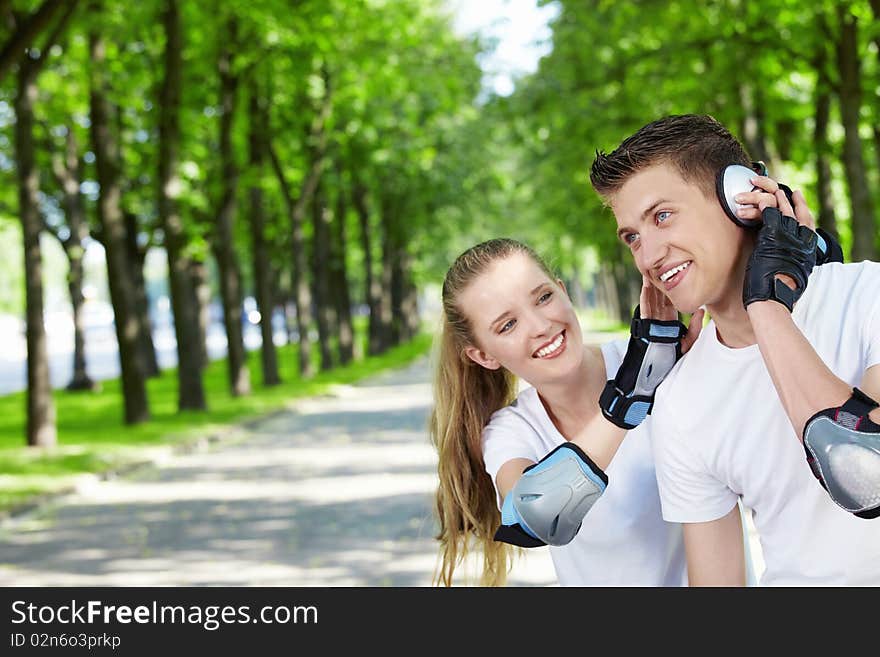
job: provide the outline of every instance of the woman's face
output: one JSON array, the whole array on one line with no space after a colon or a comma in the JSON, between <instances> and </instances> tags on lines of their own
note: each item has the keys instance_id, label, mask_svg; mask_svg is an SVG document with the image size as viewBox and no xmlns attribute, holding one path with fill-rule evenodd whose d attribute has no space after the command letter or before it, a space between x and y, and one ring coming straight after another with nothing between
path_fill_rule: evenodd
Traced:
<instances>
[{"instance_id":1,"label":"woman's face","mask_svg":"<svg viewBox=\"0 0 880 657\"><path fill-rule=\"evenodd\" d=\"M522 253L514 253L495 262L464 289L459 298L459 307L470 320L476 343L466 349L466 355L477 363L490 369L505 368L535 386L560 378L578 367L583 359L583 340L580 326L569 298L561 284L551 279L531 257Z\"/></svg>"}]
</instances>

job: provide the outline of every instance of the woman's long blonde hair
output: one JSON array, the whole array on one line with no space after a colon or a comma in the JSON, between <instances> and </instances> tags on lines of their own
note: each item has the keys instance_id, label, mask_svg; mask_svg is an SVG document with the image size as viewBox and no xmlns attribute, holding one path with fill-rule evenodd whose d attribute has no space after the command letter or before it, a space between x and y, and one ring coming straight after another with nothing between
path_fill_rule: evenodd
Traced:
<instances>
[{"instance_id":1,"label":"woman's long blonde hair","mask_svg":"<svg viewBox=\"0 0 880 657\"><path fill-rule=\"evenodd\" d=\"M482 454L482 431L494 412L508 405L516 396L517 386L515 376L504 368L489 370L471 361L465 354L465 347L476 344L469 320L457 305L461 292L495 261L519 252L529 256L553 279L550 269L530 247L513 239L497 238L475 245L459 256L447 272L442 289L443 318L435 350L436 366L433 389L434 405L430 420L430 435L439 457L438 469L439 485L436 496L436 510L439 522L440 561L434 577L434 584L451 586L455 568L465 560L475 543L483 555L481 585L502 586L512 565L513 548L509 544L494 541L493 536L501 521L493 482L485 470Z\"/></svg>"}]
</instances>

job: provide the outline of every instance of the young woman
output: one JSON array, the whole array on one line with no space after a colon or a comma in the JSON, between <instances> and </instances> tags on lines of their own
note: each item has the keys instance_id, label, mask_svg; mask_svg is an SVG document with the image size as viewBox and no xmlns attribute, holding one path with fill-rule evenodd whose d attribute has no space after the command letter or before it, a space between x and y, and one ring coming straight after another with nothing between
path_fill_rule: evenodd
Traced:
<instances>
[{"instance_id":1,"label":"young woman","mask_svg":"<svg viewBox=\"0 0 880 657\"><path fill-rule=\"evenodd\" d=\"M510 239L496 239L476 245L461 255L447 272L443 287L443 326L440 335L430 432L439 456L436 505L439 518L440 564L434 581L449 587L455 570L475 546L482 551L482 585L503 585L509 570L513 547L494 538L505 530L519 532L525 540L517 545L544 545L539 536L510 509L511 493L535 470L551 471L559 462L552 455L566 445L579 463L583 483L595 490L576 535L549 548L560 585L589 586L678 586L686 584L686 568L681 527L662 520L647 423L634 428L645 415L613 413L615 385L627 378L635 392L652 367L639 368L647 339L620 340L597 347L584 345L580 326L563 284L528 246ZM660 319L659 325L675 324L676 311L654 286L643 286L640 301L641 317ZM701 310L693 318L687 334L678 333L678 356L694 342L702 324ZM618 406L637 410L634 400L649 398L630 394ZM517 395L517 377L531 384ZM540 496L519 495L519 500ZM555 517L550 532L557 530Z\"/></svg>"}]
</instances>

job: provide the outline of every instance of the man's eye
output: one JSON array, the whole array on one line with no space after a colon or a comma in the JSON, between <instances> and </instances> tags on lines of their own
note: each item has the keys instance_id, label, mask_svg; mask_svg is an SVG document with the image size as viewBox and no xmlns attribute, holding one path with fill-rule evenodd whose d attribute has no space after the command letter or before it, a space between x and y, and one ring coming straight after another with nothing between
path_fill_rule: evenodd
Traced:
<instances>
[{"instance_id":1,"label":"man's eye","mask_svg":"<svg viewBox=\"0 0 880 657\"><path fill-rule=\"evenodd\" d=\"M552 291L548 291L540 296L538 300L538 303L543 303L550 299L552 296Z\"/></svg>"},{"instance_id":2,"label":"man's eye","mask_svg":"<svg viewBox=\"0 0 880 657\"><path fill-rule=\"evenodd\" d=\"M657 220L661 223L668 219L671 215L671 211L659 211L656 216Z\"/></svg>"},{"instance_id":3,"label":"man's eye","mask_svg":"<svg viewBox=\"0 0 880 657\"><path fill-rule=\"evenodd\" d=\"M632 245L639 236L635 233L627 233L622 236L623 242L627 245Z\"/></svg>"},{"instance_id":4,"label":"man's eye","mask_svg":"<svg viewBox=\"0 0 880 657\"><path fill-rule=\"evenodd\" d=\"M500 333L504 333L508 331L513 327L515 323L515 319L510 319L504 324L500 327L499 332Z\"/></svg>"}]
</instances>

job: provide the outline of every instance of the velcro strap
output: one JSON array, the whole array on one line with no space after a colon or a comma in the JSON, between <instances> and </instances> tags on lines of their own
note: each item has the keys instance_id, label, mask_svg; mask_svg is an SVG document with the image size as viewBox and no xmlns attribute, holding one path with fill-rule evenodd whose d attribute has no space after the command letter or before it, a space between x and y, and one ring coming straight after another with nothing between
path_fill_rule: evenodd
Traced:
<instances>
[{"instance_id":1,"label":"velcro strap","mask_svg":"<svg viewBox=\"0 0 880 657\"><path fill-rule=\"evenodd\" d=\"M786 283L777 278L774 281L773 295L774 299L784 304L788 308L789 312L793 312L793 306L796 300L796 291L791 289Z\"/></svg>"},{"instance_id":2,"label":"velcro strap","mask_svg":"<svg viewBox=\"0 0 880 657\"><path fill-rule=\"evenodd\" d=\"M604 416L615 425L629 430L638 426L652 410L653 404L653 398L644 396L628 396L622 391L616 387L614 380L608 380L601 394L599 404Z\"/></svg>"},{"instance_id":3,"label":"velcro strap","mask_svg":"<svg viewBox=\"0 0 880 657\"><path fill-rule=\"evenodd\" d=\"M631 322L630 332L632 337L646 340L650 342L656 342L671 343L679 341L688 329L679 321L675 320L655 320L648 318L633 318Z\"/></svg>"}]
</instances>

